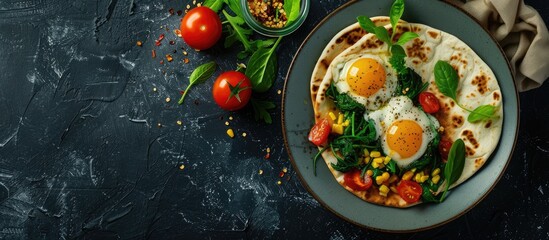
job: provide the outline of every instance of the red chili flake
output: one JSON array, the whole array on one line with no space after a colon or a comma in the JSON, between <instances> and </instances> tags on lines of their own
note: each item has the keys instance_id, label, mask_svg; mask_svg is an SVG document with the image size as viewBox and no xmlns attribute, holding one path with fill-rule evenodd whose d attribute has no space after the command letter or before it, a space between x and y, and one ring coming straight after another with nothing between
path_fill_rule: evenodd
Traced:
<instances>
[{"instance_id":1,"label":"red chili flake","mask_svg":"<svg viewBox=\"0 0 549 240\"><path fill-rule=\"evenodd\" d=\"M180 90L180 94L182 95L186 92L184 90Z\"/></svg>"},{"instance_id":2,"label":"red chili flake","mask_svg":"<svg viewBox=\"0 0 549 240\"><path fill-rule=\"evenodd\" d=\"M163 34L162 33L156 41L155 39L155 42L156 46L160 46L163 39L164 39L165 35Z\"/></svg>"},{"instance_id":3,"label":"red chili flake","mask_svg":"<svg viewBox=\"0 0 549 240\"><path fill-rule=\"evenodd\" d=\"M157 40L155 40L155 44L156 46L160 46L161 44L161 42Z\"/></svg>"},{"instance_id":4,"label":"red chili flake","mask_svg":"<svg viewBox=\"0 0 549 240\"><path fill-rule=\"evenodd\" d=\"M167 54L166 57L167 61L169 62L173 61L173 57L169 54Z\"/></svg>"},{"instance_id":5,"label":"red chili flake","mask_svg":"<svg viewBox=\"0 0 549 240\"><path fill-rule=\"evenodd\" d=\"M189 59L187 58L185 58L184 61L185 64L189 63Z\"/></svg>"},{"instance_id":6,"label":"red chili flake","mask_svg":"<svg viewBox=\"0 0 549 240\"><path fill-rule=\"evenodd\" d=\"M182 37L181 30L177 29L173 31L176 36L181 38Z\"/></svg>"},{"instance_id":7,"label":"red chili flake","mask_svg":"<svg viewBox=\"0 0 549 240\"><path fill-rule=\"evenodd\" d=\"M163 34L161 34L158 39L158 41L162 41L164 39L165 35Z\"/></svg>"},{"instance_id":8,"label":"red chili flake","mask_svg":"<svg viewBox=\"0 0 549 240\"><path fill-rule=\"evenodd\" d=\"M175 43L176 42L172 40L170 41L169 42L170 45L174 45Z\"/></svg>"},{"instance_id":9,"label":"red chili flake","mask_svg":"<svg viewBox=\"0 0 549 240\"><path fill-rule=\"evenodd\" d=\"M156 51L154 50L152 50L152 58L156 58Z\"/></svg>"},{"instance_id":10,"label":"red chili flake","mask_svg":"<svg viewBox=\"0 0 549 240\"><path fill-rule=\"evenodd\" d=\"M270 153L268 152L264 157L265 159L269 159L270 157Z\"/></svg>"},{"instance_id":11,"label":"red chili flake","mask_svg":"<svg viewBox=\"0 0 549 240\"><path fill-rule=\"evenodd\" d=\"M178 10L177 13L178 16L181 16L182 14L182 10Z\"/></svg>"},{"instance_id":12,"label":"red chili flake","mask_svg":"<svg viewBox=\"0 0 549 240\"><path fill-rule=\"evenodd\" d=\"M284 177L285 173L282 171L279 172L279 176L280 178Z\"/></svg>"},{"instance_id":13,"label":"red chili flake","mask_svg":"<svg viewBox=\"0 0 549 240\"><path fill-rule=\"evenodd\" d=\"M164 64L164 60L160 60L160 64Z\"/></svg>"},{"instance_id":14,"label":"red chili flake","mask_svg":"<svg viewBox=\"0 0 549 240\"><path fill-rule=\"evenodd\" d=\"M174 15L175 12L173 8L170 8L169 11L170 15Z\"/></svg>"}]
</instances>

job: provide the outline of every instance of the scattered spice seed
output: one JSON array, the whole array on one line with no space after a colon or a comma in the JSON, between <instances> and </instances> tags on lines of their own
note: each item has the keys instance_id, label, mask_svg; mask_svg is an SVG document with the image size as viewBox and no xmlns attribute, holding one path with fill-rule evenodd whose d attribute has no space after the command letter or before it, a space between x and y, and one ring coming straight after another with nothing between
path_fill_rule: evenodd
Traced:
<instances>
[{"instance_id":1,"label":"scattered spice seed","mask_svg":"<svg viewBox=\"0 0 549 240\"><path fill-rule=\"evenodd\" d=\"M178 29L177 29L173 31L176 36L180 38L182 37L181 31Z\"/></svg>"},{"instance_id":2,"label":"scattered spice seed","mask_svg":"<svg viewBox=\"0 0 549 240\"><path fill-rule=\"evenodd\" d=\"M168 103L172 100L170 99L172 98L168 97L164 100Z\"/></svg>"},{"instance_id":3,"label":"scattered spice seed","mask_svg":"<svg viewBox=\"0 0 549 240\"><path fill-rule=\"evenodd\" d=\"M282 171L279 172L279 176L280 178L284 177L285 173Z\"/></svg>"},{"instance_id":4,"label":"scattered spice seed","mask_svg":"<svg viewBox=\"0 0 549 240\"><path fill-rule=\"evenodd\" d=\"M142 42L141 41L137 41L136 45L137 43L137 46L141 47L142 46Z\"/></svg>"},{"instance_id":5,"label":"scattered spice seed","mask_svg":"<svg viewBox=\"0 0 549 240\"><path fill-rule=\"evenodd\" d=\"M195 6L199 7L202 6L202 3L199 3Z\"/></svg>"},{"instance_id":6,"label":"scattered spice seed","mask_svg":"<svg viewBox=\"0 0 549 240\"><path fill-rule=\"evenodd\" d=\"M233 118L232 116L231 116L229 116L229 120L231 120L232 122Z\"/></svg>"},{"instance_id":7,"label":"scattered spice seed","mask_svg":"<svg viewBox=\"0 0 549 240\"><path fill-rule=\"evenodd\" d=\"M169 54L168 55L167 53L166 58L168 62L172 62L173 61L173 57Z\"/></svg>"},{"instance_id":8,"label":"scattered spice seed","mask_svg":"<svg viewBox=\"0 0 549 240\"><path fill-rule=\"evenodd\" d=\"M152 58L156 58L156 51L154 50L152 50Z\"/></svg>"},{"instance_id":9,"label":"scattered spice seed","mask_svg":"<svg viewBox=\"0 0 549 240\"><path fill-rule=\"evenodd\" d=\"M157 127L161 128L159 127L162 127L162 125L163 124L159 123L158 122Z\"/></svg>"},{"instance_id":10,"label":"scattered spice seed","mask_svg":"<svg viewBox=\"0 0 549 240\"><path fill-rule=\"evenodd\" d=\"M178 10L177 13L178 16L181 16L182 14L182 10Z\"/></svg>"},{"instance_id":11,"label":"scattered spice seed","mask_svg":"<svg viewBox=\"0 0 549 240\"><path fill-rule=\"evenodd\" d=\"M267 153L264 157L264 159L269 159L270 157L270 153Z\"/></svg>"},{"instance_id":12,"label":"scattered spice seed","mask_svg":"<svg viewBox=\"0 0 549 240\"><path fill-rule=\"evenodd\" d=\"M181 164L179 168L181 170L183 170L185 167L185 165Z\"/></svg>"},{"instance_id":13,"label":"scattered spice seed","mask_svg":"<svg viewBox=\"0 0 549 240\"><path fill-rule=\"evenodd\" d=\"M229 126L229 122L227 120L225 123L226 126Z\"/></svg>"},{"instance_id":14,"label":"scattered spice seed","mask_svg":"<svg viewBox=\"0 0 549 240\"><path fill-rule=\"evenodd\" d=\"M169 11L170 15L174 15L175 12L173 8L170 8Z\"/></svg>"},{"instance_id":15,"label":"scattered spice seed","mask_svg":"<svg viewBox=\"0 0 549 240\"><path fill-rule=\"evenodd\" d=\"M183 51L183 55L187 56L188 55L187 51Z\"/></svg>"},{"instance_id":16,"label":"scattered spice seed","mask_svg":"<svg viewBox=\"0 0 549 240\"><path fill-rule=\"evenodd\" d=\"M181 126L182 125L182 121L181 120L177 120L176 124L177 122L177 125Z\"/></svg>"},{"instance_id":17,"label":"scattered spice seed","mask_svg":"<svg viewBox=\"0 0 549 240\"><path fill-rule=\"evenodd\" d=\"M258 173L260 174L258 175L262 175L263 174L263 170L259 169Z\"/></svg>"},{"instance_id":18,"label":"scattered spice seed","mask_svg":"<svg viewBox=\"0 0 549 240\"><path fill-rule=\"evenodd\" d=\"M189 63L189 59L187 58L185 58L184 61L185 64Z\"/></svg>"},{"instance_id":19,"label":"scattered spice seed","mask_svg":"<svg viewBox=\"0 0 549 240\"><path fill-rule=\"evenodd\" d=\"M153 89L153 92L157 92L157 88L155 86Z\"/></svg>"},{"instance_id":20,"label":"scattered spice seed","mask_svg":"<svg viewBox=\"0 0 549 240\"><path fill-rule=\"evenodd\" d=\"M186 9L190 9L191 6L188 4L187 3Z\"/></svg>"},{"instance_id":21,"label":"scattered spice seed","mask_svg":"<svg viewBox=\"0 0 549 240\"><path fill-rule=\"evenodd\" d=\"M245 133L244 131L242 134L242 137L246 137L247 135L246 131Z\"/></svg>"},{"instance_id":22,"label":"scattered spice seed","mask_svg":"<svg viewBox=\"0 0 549 240\"><path fill-rule=\"evenodd\" d=\"M285 167L281 170L285 173L289 172L288 171L287 167Z\"/></svg>"},{"instance_id":23,"label":"scattered spice seed","mask_svg":"<svg viewBox=\"0 0 549 240\"><path fill-rule=\"evenodd\" d=\"M169 42L170 45L174 45L175 43L175 41L171 40Z\"/></svg>"},{"instance_id":24,"label":"scattered spice seed","mask_svg":"<svg viewBox=\"0 0 549 240\"><path fill-rule=\"evenodd\" d=\"M279 180L278 182L277 180L277 184L280 185L283 183Z\"/></svg>"},{"instance_id":25,"label":"scattered spice seed","mask_svg":"<svg viewBox=\"0 0 549 240\"><path fill-rule=\"evenodd\" d=\"M277 93L279 95L283 92L280 90L278 90Z\"/></svg>"},{"instance_id":26,"label":"scattered spice seed","mask_svg":"<svg viewBox=\"0 0 549 240\"><path fill-rule=\"evenodd\" d=\"M269 147L266 149L267 154L268 153L270 153L270 151L271 151Z\"/></svg>"},{"instance_id":27,"label":"scattered spice seed","mask_svg":"<svg viewBox=\"0 0 549 240\"><path fill-rule=\"evenodd\" d=\"M164 64L164 60L160 60L160 64ZM165 74L165 71L164 72Z\"/></svg>"},{"instance_id":28,"label":"scattered spice seed","mask_svg":"<svg viewBox=\"0 0 549 240\"><path fill-rule=\"evenodd\" d=\"M193 5L196 5L196 0L193 0Z\"/></svg>"}]
</instances>

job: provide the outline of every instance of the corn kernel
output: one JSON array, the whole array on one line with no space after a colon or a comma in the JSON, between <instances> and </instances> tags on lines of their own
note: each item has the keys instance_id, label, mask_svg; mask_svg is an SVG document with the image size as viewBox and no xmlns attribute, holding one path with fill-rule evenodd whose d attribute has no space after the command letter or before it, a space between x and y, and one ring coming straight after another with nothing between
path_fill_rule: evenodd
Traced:
<instances>
[{"instance_id":1,"label":"corn kernel","mask_svg":"<svg viewBox=\"0 0 549 240\"><path fill-rule=\"evenodd\" d=\"M411 169L412 172L415 173L417 169L415 168Z\"/></svg>"},{"instance_id":2,"label":"corn kernel","mask_svg":"<svg viewBox=\"0 0 549 240\"><path fill-rule=\"evenodd\" d=\"M234 131L232 129L228 129L226 133L227 133L227 134L230 138L234 138Z\"/></svg>"},{"instance_id":3,"label":"corn kernel","mask_svg":"<svg viewBox=\"0 0 549 240\"><path fill-rule=\"evenodd\" d=\"M365 148L363 151L364 152L364 156L369 156L370 155L369 150Z\"/></svg>"},{"instance_id":4,"label":"corn kernel","mask_svg":"<svg viewBox=\"0 0 549 240\"><path fill-rule=\"evenodd\" d=\"M337 123L340 124L342 124L344 119L342 118L344 118L343 114L339 114Z\"/></svg>"},{"instance_id":5,"label":"corn kernel","mask_svg":"<svg viewBox=\"0 0 549 240\"><path fill-rule=\"evenodd\" d=\"M339 124L332 124L332 133L341 134L339 135L343 134L343 126Z\"/></svg>"},{"instance_id":6,"label":"corn kernel","mask_svg":"<svg viewBox=\"0 0 549 240\"><path fill-rule=\"evenodd\" d=\"M384 180L388 180L390 176L391 175L387 172L384 172L382 175Z\"/></svg>"},{"instance_id":7,"label":"corn kernel","mask_svg":"<svg viewBox=\"0 0 549 240\"><path fill-rule=\"evenodd\" d=\"M375 157L373 158L380 157L381 157L381 153L378 151L373 151L370 153L370 157Z\"/></svg>"},{"instance_id":8,"label":"corn kernel","mask_svg":"<svg viewBox=\"0 0 549 240\"><path fill-rule=\"evenodd\" d=\"M383 196L387 196L387 193L391 190L385 185L381 185L379 189L379 194Z\"/></svg>"},{"instance_id":9,"label":"corn kernel","mask_svg":"<svg viewBox=\"0 0 549 240\"><path fill-rule=\"evenodd\" d=\"M438 168L434 169L431 175L434 176L439 175L440 171L440 170L441 169Z\"/></svg>"},{"instance_id":10,"label":"corn kernel","mask_svg":"<svg viewBox=\"0 0 549 240\"><path fill-rule=\"evenodd\" d=\"M429 176L427 175L425 175L420 178L420 182L422 183L428 180L429 178Z\"/></svg>"},{"instance_id":11,"label":"corn kernel","mask_svg":"<svg viewBox=\"0 0 549 240\"><path fill-rule=\"evenodd\" d=\"M384 161L385 160L381 157L377 157L373 159L373 161L379 164L383 163Z\"/></svg>"},{"instance_id":12,"label":"corn kernel","mask_svg":"<svg viewBox=\"0 0 549 240\"><path fill-rule=\"evenodd\" d=\"M375 179L377 184L380 185L385 181L384 177L382 176L377 176Z\"/></svg>"},{"instance_id":13,"label":"corn kernel","mask_svg":"<svg viewBox=\"0 0 549 240\"><path fill-rule=\"evenodd\" d=\"M440 179L440 175L437 175L433 176L431 180L434 184L438 184L438 183Z\"/></svg>"},{"instance_id":14,"label":"corn kernel","mask_svg":"<svg viewBox=\"0 0 549 240\"><path fill-rule=\"evenodd\" d=\"M391 158L392 157L386 156L384 159L384 164L388 164L390 162Z\"/></svg>"},{"instance_id":15,"label":"corn kernel","mask_svg":"<svg viewBox=\"0 0 549 240\"><path fill-rule=\"evenodd\" d=\"M373 175L373 171L371 170L367 170L366 172L366 176L367 175L371 177Z\"/></svg>"},{"instance_id":16,"label":"corn kernel","mask_svg":"<svg viewBox=\"0 0 549 240\"><path fill-rule=\"evenodd\" d=\"M345 123L344 121L342 125L346 127L349 126L350 122L349 120L345 120Z\"/></svg>"},{"instance_id":17,"label":"corn kernel","mask_svg":"<svg viewBox=\"0 0 549 240\"><path fill-rule=\"evenodd\" d=\"M397 193L398 193L398 191L396 187L395 186L391 186L390 189L392 192Z\"/></svg>"},{"instance_id":18,"label":"corn kernel","mask_svg":"<svg viewBox=\"0 0 549 240\"><path fill-rule=\"evenodd\" d=\"M403 174L402 179L405 180L411 180L414 174L415 173L411 171L407 171L407 172Z\"/></svg>"},{"instance_id":19,"label":"corn kernel","mask_svg":"<svg viewBox=\"0 0 549 240\"><path fill-rule=\"evenodd\" d=\"M371 158L368 156L367 155L364 159L364 163L367 164L370 162Z\"/></svg>"},{"instance_id":20,"label":"corn kernel","mask_svg":"<svg viewBox=\"0 0 549 240\"><path fill-rule=\"evenodd\" d=\"M417 182L421 182L422 172L418 173L417 172L414 178L415 181Z\"/></svg>"},{"instance_id":21,"label":"corn kernel","mask_svg":"<svg viewBox=\"0 0 549 240\"><path fill-rule=\"evenodd\" d=\"M372 163L372 167L375 168L379 168L379 164L377 162L373 161Z\"/></svg>"},{"instance_id":22,"label":"corn kernel","mask_svg":"<svg viewBox=\"0 0 549 240\"><path fill-rule=\"evenodd\" d=\"M329 112L329 116L334 122L337 118L333 112Z\"/></svg>"}]
</instances>

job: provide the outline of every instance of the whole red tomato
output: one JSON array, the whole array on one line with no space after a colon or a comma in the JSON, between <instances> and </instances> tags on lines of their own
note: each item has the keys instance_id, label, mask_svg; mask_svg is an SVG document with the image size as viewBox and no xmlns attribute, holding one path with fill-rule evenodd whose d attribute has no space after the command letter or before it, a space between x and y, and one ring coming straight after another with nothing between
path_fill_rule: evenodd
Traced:
<instances>
[{"instance_id":1,"label":"whole red tomato","mask_svg":"<svg viewBox=\"0 0 549 240\"><path fill-rule=\"evenodd\" d=\"M231 111L237 110L243 108L249 101L251 97L252 92L251 83L248 77L242 73L237 71L227 71L218 76L218 77L214 83L212 91L215 102L223 109Z\"/></svg>"},{"instance_id":2,"label":"whole red tomato","mask_svg":"<svg viewBox=\"0 0 549 240\"><path fill-rule=\"evenodd\" d=\"M187 44L194 49L203 50L210 48L220 39L222 31L222 24L218 15L212 10L210 8L201 6L202 7L197 7L189 11L182 19L180 27L182 37Z\"/></svg>"}]
</instances>

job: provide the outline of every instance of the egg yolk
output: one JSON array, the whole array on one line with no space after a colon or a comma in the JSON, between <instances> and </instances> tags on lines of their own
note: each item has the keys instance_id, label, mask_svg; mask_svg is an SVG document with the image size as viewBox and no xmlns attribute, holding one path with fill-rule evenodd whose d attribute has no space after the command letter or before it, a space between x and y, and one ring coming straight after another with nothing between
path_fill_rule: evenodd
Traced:
<instances>
[{"instance_id":1,"label":"egg yolk","mask_svg":"<svg viewBox=\"0 0 549 240\"><path fill-rule=\"evenodd\" d=\"M412 156L417 153L422 143L423 130L419 124L414 121L410 120L399 120L392 123L387 129L386 136L386 140L389 148L399 154L401 158L408 158Z\"/></svg>"},{"instance_id":2,"label":"egg yolk","mask_svg":"<svg viewBox=\"0 0 549 240\"><path fill-rule=\"evenodd\" d=\"M364 97L368 97L371 96L384 86L386 79L386 73L384 68L379 62L374 59L370 58L360 58L353 63L348 70L346 76L346 80L350 87L353 92Z\"/></svg>"}]
</instances>

